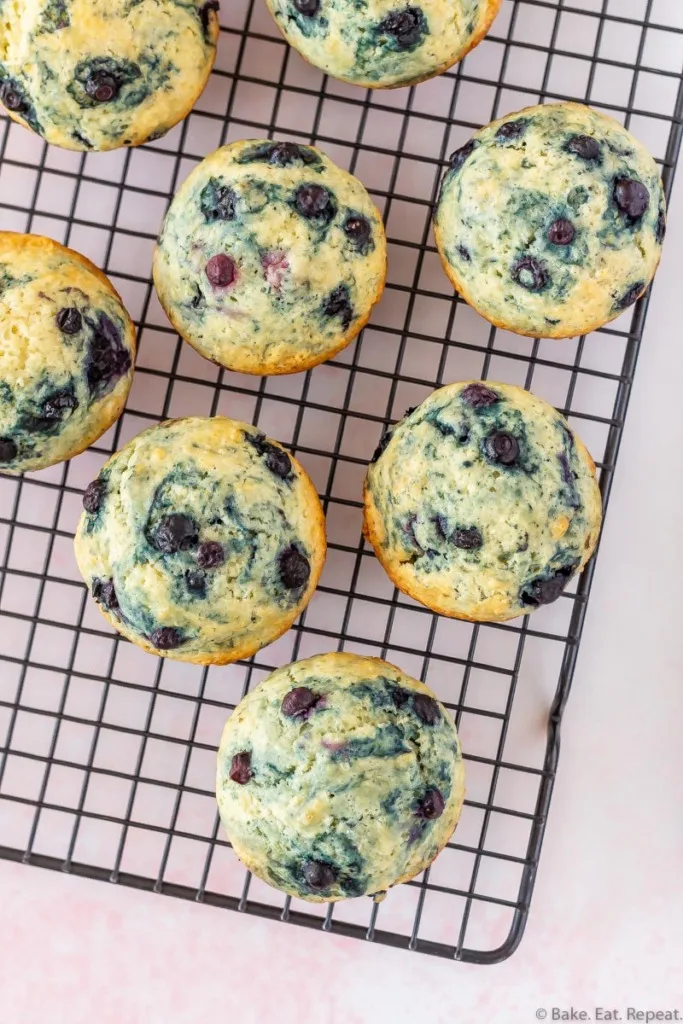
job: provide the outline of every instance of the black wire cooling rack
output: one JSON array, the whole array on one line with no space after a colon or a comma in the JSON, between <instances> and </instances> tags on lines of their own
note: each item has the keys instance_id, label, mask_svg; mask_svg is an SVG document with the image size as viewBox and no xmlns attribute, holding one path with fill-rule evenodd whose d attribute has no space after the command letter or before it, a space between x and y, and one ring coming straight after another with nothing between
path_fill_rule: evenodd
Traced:
<instances>
[{"instance_id":1,"label":"black wire cooling rack","mask_svg":"<svg viewBox=\"0 0 683 1024\"><path fill-rule=\"evenodd\" d=\"M224 1L217 68L194 113L166 138L135 151L82 155L49 148L23 129L3 123L0 153L0 228L46 233L83 252L108 271L139 324L140 358L131 397L122 420L92 449L67 465L22 478L0 477L0 857L464 961L493 964L514 952L526 923L557 764L561 715L569 693L593 570L591 565L576 589L522 623L477 626L437 617L395 592L361 538L360 495L365 466L385 426L443 382L481 376L523 384L565 411L600 465L603 494L608 499L644 323L646 302L597 334L567 342L530 341L490 327L454 296L438 264L428 221L445 160L481 123L534 102L568 98L591 103L623 121L655 153L669 190L681 141L683 105L683 4L675 0L506 0L489 37L454 71L414 89L372 93L326 79L283 45L261 0ZM454 840L424 876L392 891L381 906L363 898L323 909L289 899L246 875L219 830L213 793L215 749L227 714L247 689L276 666L317 652L341 648L386 657L431 685L455 713L468 761L468 799ZM248 663L207 670L153 658L115 636L87 599L71 553L81 494L109 453L150 423L171 416L220 413L251 421L295 450L316 482L327 511L331 550L321 586L305 615L290 633ZM170 196L197 161L225 140L266 136L312 141L362 178L386 213L391 265L386 295L359 341L328 364L295 377L260 379L222 372L180 342L161 312L150 282L151 251Z\"/></svg>"}]
</instances>

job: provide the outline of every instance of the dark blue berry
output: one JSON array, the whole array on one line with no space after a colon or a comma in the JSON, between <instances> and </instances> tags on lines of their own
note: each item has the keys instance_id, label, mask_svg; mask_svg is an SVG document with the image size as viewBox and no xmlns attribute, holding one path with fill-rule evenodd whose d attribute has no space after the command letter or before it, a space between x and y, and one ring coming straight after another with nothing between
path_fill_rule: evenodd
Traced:
<instances>
[{"instance_id":1,"label":"dark blue berry","mask_svg":"<svg viewBox=\"0 0 683 1024\"><path fill-rule=\"evenodd\" d=\"M96 514L101 508L106 492L106 485L104 481L97 479L88 484L83 496L83 508L90 514Z\"/></svg>"},{"instance_id":2,"label":"dark blue berry","mask_svg":"<svg viewBox=\"0 0 683 1024\"><path fill-rule=\"evenodd\" d=\"M453 152L449 158L449 165L451 170L458 171L473 152L478 144L476 140L471 140L462 147Z\"/></svg>"},{"instance_id":3,"label":"dark blue berry","mask_svg":"<svg viewBox=\"0 0 683 1024\"><path fill-rule=\"evenodd\" d=\"M441 719L441 713L438 704L434 699L423 693L417 693L413 699L413 703L414 711L423 723L430 726L436 725Z\"/></svg>"},{"instance_id":4,"label":"dark blue berry","mask_svg":"<svg viewBox=\"0 0 683 1024\"><path fill-rule=\"evenodd\" d=\"M488 437L485 442L485 450L486 454L491 461L495 463L507 466L511 466L516 462L519 455L519 443L515 437L505 432L495 432Z\"/></svg>"},{"instance_id":5,"label":"dark blue berry","mask_svg":"<svg viewBox=\"0 0 683 1024\"><path fill-rule=\"evenodd\" d=\"M182 645L185 641L182 633L179 629L172 627L161 627L154 631L149 637L150 642L157 650L170 650L175 649Z\"/></svg>"},{"instance_id":6,"label":"dark blue berry","mask_svg":"<svg viewBox=\"0 0 683 1024\"><path fill-rule=\"evenodd\" d=\"M523 257L514 264L511 273L512 279L522 287L531 292L538 292L542 290L546 287L550 280L549 275L546 269L539 261L532 257Z\"/></svg>"},{"instance_id":7,"label":"dark blue berry","mask_svg":"<svg viewBox=\"0 0 683 1024\"><path fill-rule=\"evenodd\" d=\"M81 314L77 308L73 307L62 308L57 314L56 319L57 326L65 334L70 335L74 335L78 333L82 330L83 323Z\"/></svg>"},{"instance_id":8,"label":"dark blue berry","mask_svg":"<svg viewBox=\"0 0 683 1024\"><path fill-rule=\"evenodd\" d=\"M232 760L229 775L230 779L240 785L246 785L254 775L251 769L251 755L249 751L244 751L234 754Z\"/></svg>"},{"instance_id":9,"label":"dark blue berry","mask_svg":"<svg viewBox=\"0 0 683 1024\"><path fill-rule=\"evenodd\" d=\"M433 820L438 818L442 815L445 808L445 802L441 793L437 788L429 788L419 802L416 813L418 817L428 820Z\"/></svg>"},{"instance_id":10,"label":"dark blue berry","mask_svg":"<svg viewBox=\"0 0 683 1024\"><path fill-rule=\"evenodd\" d=\"M645 282L640 281L629 289L616 303L617 309L624 310L635 304L643 292L646 286Z\"/></svg>"},{"instance_id":11,"label":"dark blue berry","mask_svg":"<svg viewBox=\"0 0 683 1024\"><path fill-rule=\"evenodd\" d=\"M197 564L203 569L213 569L218 567L224 563L225 559L225 552L223 546L218 542L212 541L208 541L200 544L197 554Z\"/></svg>"},{"instance_id":12,"label":"dark blue berry","mask_svg":"<svg viewBox=\"0 0 683 1024\"><path fill-rule=\"evenodd\" d=\"M281 703L281 711L284 716L289 718L306 719L322 700L322 695L317 693L306 687L295 687L286 694Z\"/></svg>"},{"instance_id":13,"label":"dark blue berry","mask_svg":"<svg viewBox=\"0 0 683 1024\"><path fill-rule=\"evenodd\" d=\"M245 432L245 440L262 456L268 469L282 479L287 479L292 471L292 462L286 451L271 443L261 434L251 434Z\"/></svg>"},{"instance_id":14,"label":"dark blue berry","mask_svg":"<svg viewBox=\"0 0 683 1024\"><path fill-rule=\"evenodd\" d=\"M326 863L314 860L308 860L304 864L302 869L304 878L308 887L314 891L322 891L330 888L335 882L337 878L337 872L332 866Z\"/></svg>"},{"instance_id":15,"label":"dark blue berry","mask_svg":"<svg viewBox=\"0 0 683 1024\"><path fill-rule=\"evenodd\" d=\"M524 135L529 125L529 119L521 118L516 120L506 122L499 127L496 133L496 138L502 140L511 140L519 138Z\"/></svg>"},{"instance_id":16,"label":"dark blue berry","mask_svg":"<svg viewBox=\"0 0 683 1024\"><path fill-rule=\"evenodd\" d=\"M295 545L291 545L279 554L278 562L279 575L284 587L290 590L300 590L306 586L310 577L310 564L308 559Z\"/></svg>"},{"instance_id":17,"label":"dark blue berry","mask_svg":"<svg viewBox=\"0 0 683 1024\"><path fill-rule=\"evenodd\" d=\"M160 523L154 535L154 543L158 550L165 554L172 554L192 548L198 543L198 532L195 523L187 516L177 513L172 513Z\"/></svg>"},{"instance_id":18,"label":"dark blue berry","mask_svg":"<svg viewBox=\"0 0 683 1024\"><path fill-rule=\"evenodd\" d=\"M424 14L420 8L413 6L409 6L402 10L397 10L389 13L376 27L379 34L391 36L398 50L408 50L414 48L420 41L427 28Z\"/></svg>"},{"instance_id":19,"label":"dark blue berry","mask_svg":"<svg viewBox=\"0 0 683 1024\"><path fill-rule=\"evenodd\" d=\"M615 180L613 193L615 204L630 222L634 222L642 218L649 206L650 200L650 193L644 184L637 180L625 178L619 178Z\"/></svg>"},{"instance_id":20,"label":"dark blue berry","mask_svg":"<svg viewBox=\"0 0 683 1024\"><path fill-rule=\"evenodd\" d=\"M200 195L200 207L203 215L208 223L223 221L232 221L236 215L237 195L231 187L221 184L217 180L212 178L204 187Z\"/></svg>"},{"instance_id":21,"label":"dark blue berry","mask_svg":"<svg viewBox=\"0 0 683 1024\"><path fill-rule=\"evenodd\" d=\"M547 237L549 242L554 245L563 246L570 245L574 240L576 232L573 224L568 220L564 218L560 218L553 223L548 230Z\"/></svg>"},{"instance_id":22,"label":"dark blue berry","mask_svg":"<svg viewBox=\"0 0 683 1024\"><path fill-rule=\"evenodd\" d=\"M331 192L323 186L315 184L304 184L297 189L294 200L295 206L300 215L307 219L315 220L321 223L329 223L336 214L336 204Z\"/></svg>"},{"instance_id":23,"label":"dark blue berry","mask_svg":"<svg viewBox=\"0 0 683 1024\"><path fill-rule=\"evenodd\" d=\"M324 303L323 310L324 314L331 318L340 317L343 329L347 330L354 318L354 310L351 302L349 290L347 285L340 285L332 291Z\"/></svg>"},{"instance_id":24,"label":"dark blue berry","mask_svg":"<svg viewBox=\"0 0 683 1024\"><path fill-rule=\"evenodd\" d=\"M565 147L567 151L585 160L592 162L596 162L601 160L601 148L596 139L586 135L577 135L570 138Z\"/></svg>"},{"instance_id":25,"label":"dark blue berry","mask_svg":"<svg viewBox=\"0 0 683 1024\"><path fill-rule=\"evenodd\" d=\"M462 401L475 409L486 408L500 401L500 396L490 388L478 382L474 382L466 387L461 394Z\"/></svg>"},{"instance_id":26,"label":"dark blue berry","mask_svg":"<svg viewBox=\"0 0 683 1024\"><path fill-rule=\"evenodd\" d=\"M121 82L112 74L103 70L93 70L88 76L84 83L84 88L87 95L98 103L104 103L109 102L117 97L121 87Z\"/></svg>"},{"instance_id":27,"label":"dark blue berry","mask_svg":"<svg viewBox=\"0 0 683 1024\"><path fill-rule=\"evenodd\" d=\"M552 603L558 599L565 589L575 572L577 566L574 562L572 565L563 567L548 575L536 578L524 587L520 594L520 600L522 604L532 607L538 607Z\"/></svg>"},{"instance_id":28,"label":"dark blue berry","mask_svg":"<svg viewBox=\"0 0 683 1024\"><path fill-rule=\"evenodd\" d=\"M93 598L107 610L113 610L118 608L119 604L114 585L113 580L102 580L98 578L92 580L91 591Z\"/></svg>"}]
</instances>

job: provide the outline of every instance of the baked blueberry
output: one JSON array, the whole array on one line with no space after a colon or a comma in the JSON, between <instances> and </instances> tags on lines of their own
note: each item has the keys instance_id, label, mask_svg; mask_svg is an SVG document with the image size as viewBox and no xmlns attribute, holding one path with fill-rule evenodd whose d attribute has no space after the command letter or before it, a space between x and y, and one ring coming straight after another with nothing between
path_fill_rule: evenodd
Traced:
<instances>
[{"instance_id":1,"label":"baked blueberry","mask_svg":"<svg viewBox=\"0 0 683 1024\"><path fill-rule=\"evenodd\" d=\"M96 103L105 103L109 102L117 97L121 87L121 83L114 74L110 74L103 70L93 70L86 79L84 85L85 91Z\"/></svg>"},{"instance_id":2,"label":"baked blueberry","mask_svg":"<svg viewBox=\"0 0 683 1024\"><path fill-rule=\"evenodd\" d=\"M101 600L102 589L90 586L110 624L129 639L155 654L201 664L221 664L247 658L282 634L309 602L322 569L325 553L324 518L314 486L294 458L283 451L290 465L286 483L265 463L269 450L282 451L253 427L220 417L167 421L144 432L113 456L86 497L86 510L77 529L75 549L79 568L86 582L115 580L118 607L114 616Z\"/></svg>"},{"instance_id":3,"label":"baked blueberry","mask_svg":"<svg viewBox=\"0 0 683 1024\"><path fill-rule=\"evenodd\" d=\"M549 599L561 580L546 583L558 567L571 566L571 575L584 567L596 546L601 520L601 499L592 459L564 419L551 406L520 388L498 383L466 382L439 389L404 421L396 425L380 461L369 466L365 486L364 533L395 586L437 613L473 621L504 621L531 612L544 592ZM468 439L464 446L457 442L465 426ZM419 495L419 511L415 510L415 495Z\"/></svg>"},{"instance_id":4,"label":"baked blueberry","mask_svg":"<svg viewBox=\"0 0 683 1024\"><path fill-rule=\"evenodd\" d=\"M278 560L279 575L283 585L289 590L298 590L306 586L309 580L311 571L309 559L300 550L297 545L293 544L280 553Z\"/></svg>"},{"instance_id":5,"label":"baked blueberry","mask_svg":"<svg viewBox=\"0 0 683 1024\"><path fill-rule=\"evenodd\" d=\"M182 632L174 627L160 627L152 632L149 637L149 641L153 647L160 651L167 651L174 650L181 646L185 641Z\"/></svg>"},{"instance_id":6,"label":"baked blueberry","mask_svg":"<svg viewBox=\"0 0 683 1024\"><path fill-rule=\"evenodd\" d=\"M354 317L354 311L347 285L340 285L332 291L325 301L323 308L324 315L331 318L338 317L340 318L344 331L348 329Z\"/></svg>"},{"instance_id":7,"label":"baked blueberry","mask_svg":"<svg viewBox=\"0 0 683 1024\"><path fill-rule=\"evenodd\" d=\"M504 118L482 129L455 160L443 179L434 217L435 240L447 275L462 297L496 327L537 338L564 338L589 334L619 315L618 297L625 296L635 281L649 284L659 263L665 218L665 199L657 165L641 144L615 121L590 108L573 103L546 104Z\"/></svg>"},{"instance_id":8,"label":"baked blueberry","mask_svg":"<svg viewBox=\"0 0 683 1024\"><path fill-rule=\"evenodd\" d=\"M286 694L283 699L281 705L281 710L283 715L288 718L304 719L309 717L307 716L320 705L322 698L320 693L317 693L307 687L295 687Z\"/></svg>"},{"instance_id":9,"label":"baked blueberry","mask_svg":"<svg viewBox=\"0 0 683 1024\"><path fill-rule=\"evenodd\" d=\"M523 588L520 595L521 602L525 605L535 608L552 603L558 599L564 591L575 573L577 567L575 563L570 566L559 568L548 575L536 578Z\"/></svg>"},{"instance_id":10,"label":"baked blueberry","mask_svg":"<svg viewBox=\"0 0 683 1024\"><path fill-rule=\"evenodd\" d=\"M188 570L185 575L185 579L188 591L198 597L205 597L207 590L207 580L205 572Z\"/></svg>"},{"instance_id":11,"label":"baked blueberry","mask_svg":"<svg viewBox=\"0 0 683 1024\"><path fill-rule=\"evenodd\" d=\"M389 13L377 26L377 36L382 37L388 37L396 48L402 51L411 50L420 44L424 35L428 33L428 24L422 9L416 6L409 6L401 10L395 10Z\"/></svg>"},{"instance_id":12,"label":"baked blueberry","mask_svg":"<svg viewBox=\"0 0 683 1024\"><path fill-rule=\"evenodd\" d=\"M362 250L366 248L372 237L372 231L371 226L367 218L360 216L349 216L344 224L344 232L355 247Z\"/></svg>"},{"instance_id":13,"label":"baked blueberry","mask_svg":"<svg viewBox=\"0 0 683 1024\"><path fill-rule=\"evenodd\" d=\"M430 726L434 726L440 721L441 715L440 707L436 700L427 695L422 693L418 693L413 698L413 707L417 715L424 724Z\"/></svg>"},{"instance_id":14,"label":"baked blueberry","mask_svg":"<svg viewBox=\"0 0 683 1024\"><path fill-rule=\"evenodd\" d=\"M475 409L487 408L499 402L500 398L497 392L483 384L478 382L466 385L461 394L461 400L469 406Z\"/></svg>"},{"instance_id":15,"label":"baked blueberry","mask_svg":"<svg viewBox=\"0 0 683 1024\"><path fill-rule=\"evenodd\" d=\"M202 569L211 570L221 566L225 561L225 550L222 544L216 541L207 541L200 545L197 552L197 563Z\"/></svg>"},{"instance_id":16,"label":"baked blueberry","mask_svg":"<svg viewBox=\"0 0 683 1024\"><path fill-rule=\"evenodd\" d=\"M101 395L110 391L116 384L118 380L128 374L132 366L131 353L124 343L121 332L112 319L101 312L96 321L88 321L91 332L88 344L86 362L86 376L91 394Z\"/></svg>"},{"instance_id":17,"label":"baked blueberry","mask_svg":"<svg viewBox=\"0 0 683 1024\"><path fill-rule=\"evenodd\" d=\"M641 281L634 285L623 295L618 300L617 305L620 310L624 310L635 304L635 303L643 293L646 287L645 282Z\"/></svg>"},{"instance_id":18,"label":"baked blueberry","mask_svg":"<svg viewBox=\"0 0 683 1024\"><path fill-rule=\"evenodd\" d=\"M201 4L198 11L204 32L210 42L213 38L213 23L211 17L211 11L217 15L220 10L220 4L219 0L205 0Z\"/></svg>"},{"instance_id":19,"label":"baked blueberry","mask_svg":"<svg viewBox=\"0 0 683 1024\"><path fill-rule=\"evenodd\" d=\"M288 454L283 448L268 441L264 434L257 433L246 433L245 439L264 459L266 465L271 472L282 479L286 479L290 476L292 469L292 463Z\"/></svg>"},{"instance_id":20,"label":"baked blueberry","mask_svg":"<svg viewBox=\"0 0 683 1024\"><path fill-rule=\"evenodd\" d=\"M162 553L167 555L188 550L196 546L198 539L198 531L196 523L186 515L179 513L172 513L164 518L155 529L153 542L155 547Z\"/></svg>"},{"instance_id":21,"label":"baked blueberry","mask_svg":"<svg viewBox=\"0 0 683 1024\"><path fill-rule=\"evenodd\" d=\"M631 221L636 221L643 217L650 204L650 194L646 186L641 181L625 178L616 178L614 186L614 200L620 211Z\"/></svg>"},{"instance_id":22,"label":"baked blueberry","mask_svg":"<svg viewBox=\"0 0 683 1024\"><path fill-rule=\"evenodd\" d=\"M469 527L467 528L456 528L452 535L452 540L456 547L465 550L475 550L483 546L483 539L480 531L475 527Z\"/></svg>"},{"instance_id":23,"label":"baked blueberry","mask_svg":"<svg viewBox=\"0 0 683 1024\"><path fill-rule=\"evenodd\" d=\"M544 265L538 260L533 257L527 256L516 261L512 268L511 273L512 279L522 287L531 292L538 292L543 290L549 283L549 277L548 272Z\"/></svg>"},{"instance_id":24,"label":"baked blueberry","mask_svg":"<svg viewBox=\"0 0 683 1024\"><path fill-rule=\"evenodd\" d=\"M307 17L312 17L317 14L320 6L320 0L293 0L293 4L297 11Z\"/></svg>"},{"instance_id":25,"label":"baked blueberry","mask_svg":"<svg viewBox=\"0 0 683 1024\"><path fill-rule=\"evenodd\" d=\"M315 184L304 184L297 189L294 200L297 211L306 219L317 220L326 223L332 220L336 214L336 205L331 192L323 186Z\"/></svg>"},{"instance_id":26,"label":"baked blueberry","mask_svg":"<svg viewBox=\"0 0 683 1024\"><path fill-rule=\"evenodd\" d=\"M564 218L560 218L553 222L548 230L548 240L551 244L563 246L570 245L574 240L576 232L575 228L571 221Z\"/></svg>"},{"instance_id":27,"label":"baked blueberry","mask_svg":"<svg viewBox=\"0 0 683 1024\"><path fill-rule=\"evenodd\" d=\"M499 128L496 133L496 139L506 141L515 140L524 136L529 126L529 120L525 118L520 118L516 120L504 122Z\"/></svg>"},{"instance_id":28,"label":"baked blueberry","mask_svg":"<svg viewBox=\"0 0 683 1024\"><path fill-rule=\"evenodd\" d=\"M235 219L236 213L237 196L234 190L229 186L221 183L215 178L211 178L200 193L200 208L208 224L218 221L231 221Z\"/></svg>"},{"instance_id":29,"label":"baked blueberry","mask_svg":"<svg viewBox=\"0 0 683 1024\"><path fill-rule=\"evenodd\" d=\"M106 484L104 480L100 479L96 479L89 484L86 489L83 496L83 506L86 512L92 515L97 514L101 509L106 493Z\"/></svg>"},{"instance_id":30,"label":"baked blueberry","mask_svg":"<svg viewBox=\"0 0 683 1024\"><path fill-rule=\"evenodd\" d=\"M443 814L445 807L445 802L441 793L436 787L427 790L419 802L417 812L418 817L428 820L434 820L438 818Z\"/></svg>"},{"instance_id":31,"label":"baked blueberry","mask_svg":"<svg viewBox=\"0 0 683 1024\"><path fill-rule=\"evenodd\" d=\"M464 793L464 765L454 722L426 687L383 661L335 652L283 667L246 695L227 722L218 753L217 798L220 815L235 853L255 875L291 895L311 901L329 901L382 892L424 870L448 841L460 814ZM304 714L282 715L286 703L300 692ZM424 701L431 711L427 724L414 711ZM392 699L394 690L406 695L400 704Z\"/></svg>"},{"instance_id":32,"label":"baked blueberry","mask_svg":"<svg viewBox=\"0 0 683 1024\"><path fill-rule=\"evenodd\" d=\"M460 170L464 163L477 147L476 140L470 140L462 147L453 152L449 158L449 166L452 171L456 171Z\"/></svg>"},{"instance_id":33,"label":"baked blueberry","mask_svg":"<svg viewBox=\"0 0 683 1024\"><path fill-rule=\"evenodd\" d=\"M313 892L318 892L330 889L334 884L337 879L337 872L332 865L322 862L314 860L309 860L303 863L302 872L305 883Z\"/></svg>"},{"instance_id":34,"label":"baked blueberry","mask_svg":"<svg viewBox=\"0 0 683 1024\"><path fill-rule=\"evenodd\" d=\"M247 751L243 751L237 753L233 756L229 773L229 778L234 782L240 785L246 785L253 778L253 773L251 769L251 754Z\"/></svg>"},{"instance_id":35,"label":"baked blueberry","mask_svg":"<svg viewBox=\"0 0 683 1024\"><path fill-rule=\"evenodd\" d=\"M205 274L212 288L216 290L226 288L232 284L236 277L236 268L234 260L230 258L227 254L220 253L212 256L208 261L205 268Z\"/></svg>"},{"instance_id":36,"label":"baked blueberry","mask_svg":"<svg viewBox=\"0 0 683 1024\"><path fill-rule=\"evenodd\" d=\"M65 307L58 312L56 319L57 325L64 334L70 335L74 335L80 332L83 326L83 321L80 311L74 307Z\"/></svg>"},{"instance_id":37,"label":"baked blueberry","mask_svg":"<svg viewBox=\"0 0 683 1024\"><path fill-rule=\"evenodd\" d=\"M18 449L15 441L10 438L0 438L0 464L12 462L18 456Z\"/></svg>"},{"instance_id":38,"label":"baked blueberry","mask_svg":"<svg viewBox=\"0 0 683 1024\"><path fill-rule=\"evenodd\" d=\"M599 143L595 138L585 135L574 135L568 141L566 147L567 151L587 161L596 162L601 160L601 148Z\"/></svg>"},{"instance_id":39,"label":"baked blueberry","mask_svg":"<svg viewBox=\"0 0 683 1024\"><path fill-rule=\"evenodd\" d=\"M109 610L113 610L119 607L113 580L104 580L96 579L92 581L91 592L94 599L105 608Z\"/></svg>"}]
</instances>

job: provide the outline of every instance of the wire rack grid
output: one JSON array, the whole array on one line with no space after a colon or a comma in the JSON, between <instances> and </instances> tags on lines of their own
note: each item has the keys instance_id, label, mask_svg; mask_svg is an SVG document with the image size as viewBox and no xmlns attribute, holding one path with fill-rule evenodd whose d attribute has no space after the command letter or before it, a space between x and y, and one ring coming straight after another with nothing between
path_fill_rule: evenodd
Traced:
<instances>
[{"instance_id":1,"label":"wire rack grid","mask_svg":"<svg viewBox=\"0 0 683 1024\"><path fill-rule=\"evenodd\" d=\"M681 139L683 104L683 11L678 0L506 0L490 35L457 69L414 89L371 93L323 77L284 45L260 0L224 2L218 60L208 88L187 120L163 139L134 151L83 155L59 151L5 120L0 127L0 228L48 234L83 252L109 273L139 325L139 364L125 416L91 450L67 464L20 479L0 476L0 857L464 961L493 964L515 951L526 923L558 758L561 715L568 696L594 568L556 603L523 622L477 626L435 616L395 591L361 538L360 497L365 466L385 426L443 382L481 376L524 385L564 410L599 462L604 499L608 498L646 312L646 301L597 334L565 342L531 341L492 328L455 297L439 266L430 231L430 211L446 159L480 124L531 103L564 98L586 101L622 120L654 152L669 190ZM276 666L332 648L380 655L427 682L455 714L468 761L468 798L457 834L428 873L392 891L381 906L363 898L321 909L284 897L245 873L218 827L213 791L215 750L224 720L244 693ZM248 663L206 670L150 657L113 634L86 597L71 551L82 491L111 452L151 423L167 417L219 413L251 421L295 450L316 483L328 515L329 557L320 588L296 627ZM149 278L153 245L170 197L199 160L222 142L264 136L315 142L364 181L384 211L390 242L389 280L384 298L358 342L325 365L294 377L258 379L221 371L178 340L160 309Z\"/></svg>"}]
</instances>

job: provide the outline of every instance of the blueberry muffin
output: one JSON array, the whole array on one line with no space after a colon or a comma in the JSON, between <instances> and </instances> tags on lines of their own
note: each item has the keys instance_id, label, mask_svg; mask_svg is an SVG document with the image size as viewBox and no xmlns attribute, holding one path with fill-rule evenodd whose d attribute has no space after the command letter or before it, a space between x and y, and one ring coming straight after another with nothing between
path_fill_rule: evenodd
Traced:
<instances>
[{"instance_id":1,"label":"blueberry muffin","mask_svg":"<svg viewBox=\"0 0 683 1024\"><path fill-rule=\"evenodd\" d=\"M402 3L398 0L312 0L267 0L267 4L285 38L307 61L334 77L368 88L392 88L415 84L439 74L463 58L486 34L501 6L501 0L430 0L426 3Z\"/></svg>"},{"instance_id":2,"label":"blueberry muffin","mask_svg":"<svg viewBox=\"0 0 683 1024\"><path fill-rule=\"evenodd\" d=\"M135 327L108 278L84 257L48 238L0 231L0 471L16 473L41 469L77 455L103 434L121 414L131 385L135 350Z\"/></svg>"},{"instance_id":3,"label":"blueberry muffin","mask_svg":"<svg viewBox=\"0 0 683 1024\"><path fill-rule=\"evenodd\" d=\"M134 146L161 136L189 113L205 86L214 61L218 34L218 0L1 0L0 5L0 100L13 119L36 132L49 143L74 150L108 150L123 146Z\"/></svg>"},{"instance_id":4,"label":"blueberry muffin","mask_svg":"<svg viewBox=\"0 0 683 1024\"><path fill-rule=\"evenodd\" d=\"M587 334L620 315L644 293L658 266L666 227L665 197L657 166L644 147L617 122L580 104L567 103L529 108L490 124L450 158L450 167L444 178L434 220L437 245L447 274L460 294L491 323L523 335L558 338Z\"/></svg>"},{"instance_id":5,"label":"blueberry muffin","mask_svg":"<svg viewBox=\"0 0 683 1024\"><path fill-rule=\"evenodd\" d=\"M386 572L399 589L440 614L473 621L505 621L555 601L593 554L601 525L601 499L592 458L564 419L553 407L526 391L510 385L466 381L441 388L384 435L370 465L365 486L365 533Z\"/></svg>"},{"instance_id":6,"label":"blueberry muffin","mask_svg":"<svg viewBox=\"0 0 683 1024\"><path fill-rule=\"evenodd\" d=\"M236 854L254 874L290 895L314 902L327 902L369 894L377 894L424 871L448 841L458 821L464 797L464 769L459 741L452 718L427 687L382 660L332 652L280 668L241 701L225 727L218 755L217 796L220 815Z\"/></svg>"},{"instance_id":7,"label":"blueberry muffin","mask_svg":"<svg viewBox=\"0 0 683 1024\"><path fill-rule=\"evenodd\" d=\"M386 238L380 215L362 184L314 148L286 142L241 141L222 148L204 160L189 177L171 204L156 252L154 276L161 303L176 330L204 356L232 370L254 374L283 374L309 369L340 351L360 332L382 292L386 275Z\"/></svg>"},{"instance_id":8,"label":"blueberry muffin","mask_svg":"<svg viewBox=\"0 0 683 1024\"><path fill-rule=\"evenodd\" d=\"M311 598L324 564L326 545L323 511L310 479L293 457L255 428L223 417L171 420L141 433L113 457L87 489L75 543L77 563L95 601L112 626L149 652L198 664L221 664L248 657L286 631Z\"/></svg>"}]
</instances>

